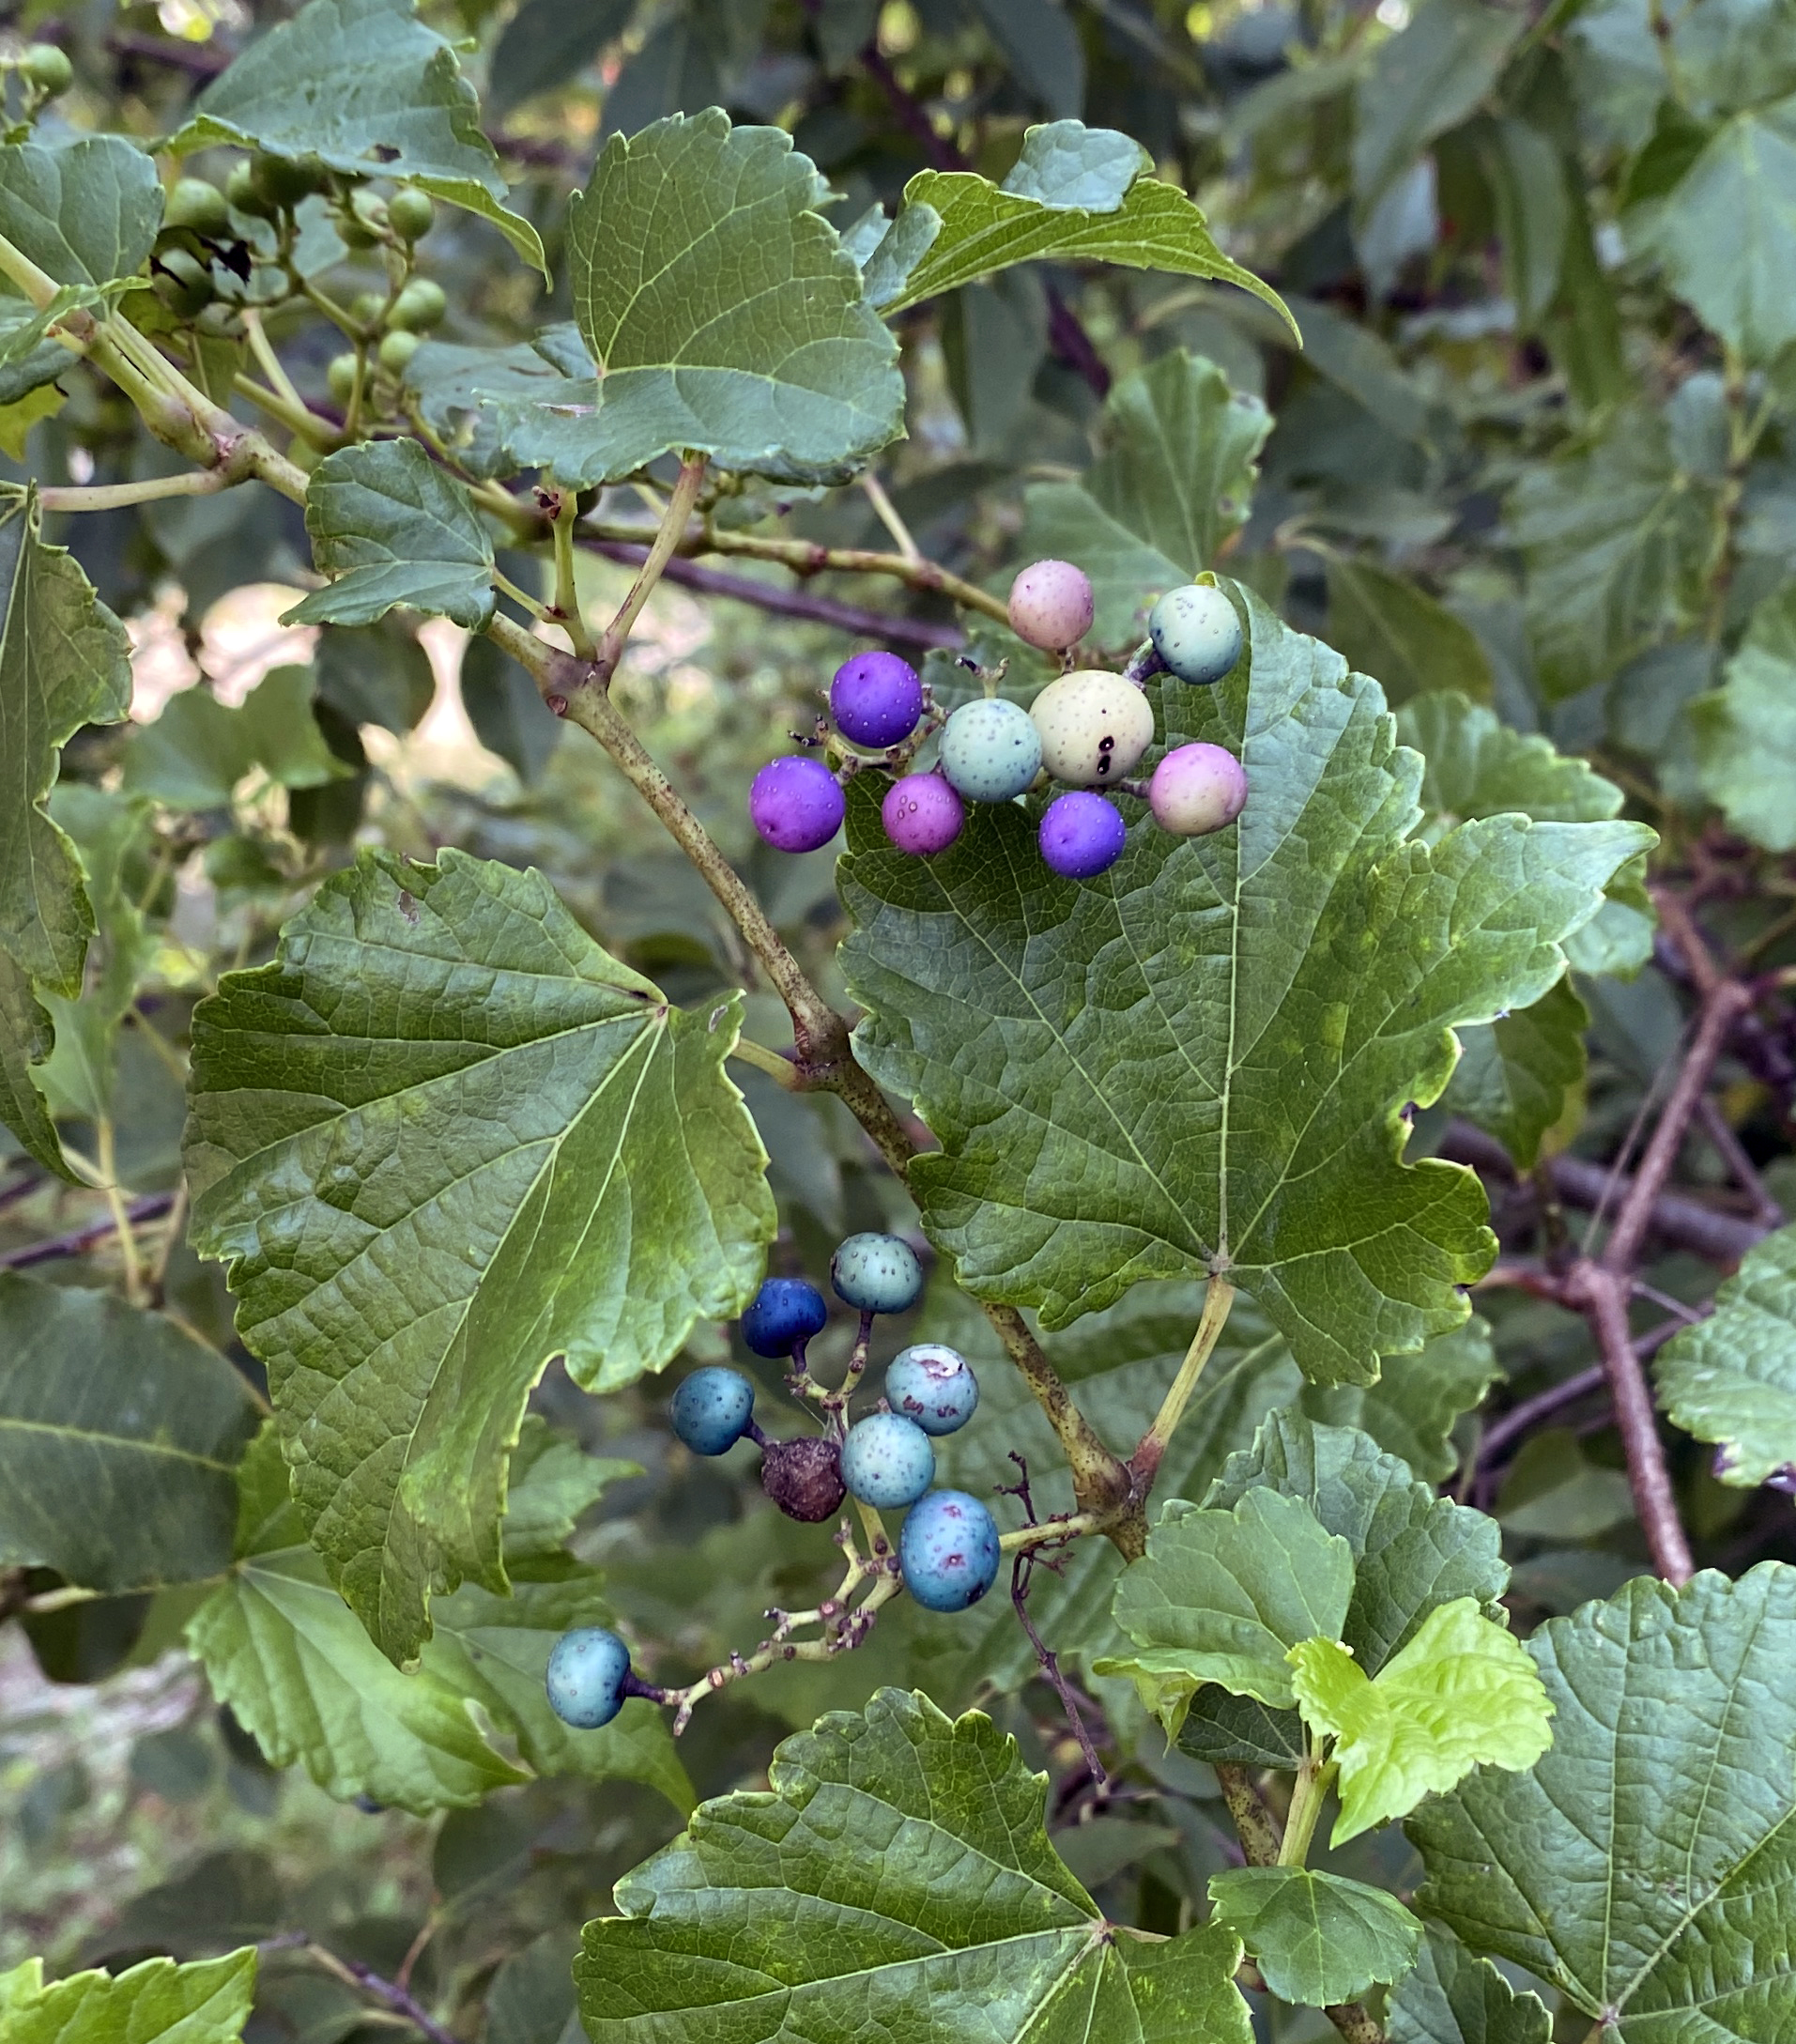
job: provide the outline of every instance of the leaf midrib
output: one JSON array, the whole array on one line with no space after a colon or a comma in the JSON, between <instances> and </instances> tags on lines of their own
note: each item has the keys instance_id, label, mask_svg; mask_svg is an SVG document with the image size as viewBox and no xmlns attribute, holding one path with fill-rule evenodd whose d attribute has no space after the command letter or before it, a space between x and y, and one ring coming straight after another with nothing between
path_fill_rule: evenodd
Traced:
<instances>
[{"instance_id":1,"label":"leaf midrib","mask_svg":"<svg viewBox=\"0 0 1796 2044\"><path fill-rule=\"evenodd\" d=\"M151 1454L185 1462L228 1476L234 1476L237 1465L168 1444L132 1437L86 1432L65 1423L29 1420L0 1412L0 1439L10 1431L68 1437L89 1446L102 1444L113 1451Z\"/></svg>"}]
</instances>

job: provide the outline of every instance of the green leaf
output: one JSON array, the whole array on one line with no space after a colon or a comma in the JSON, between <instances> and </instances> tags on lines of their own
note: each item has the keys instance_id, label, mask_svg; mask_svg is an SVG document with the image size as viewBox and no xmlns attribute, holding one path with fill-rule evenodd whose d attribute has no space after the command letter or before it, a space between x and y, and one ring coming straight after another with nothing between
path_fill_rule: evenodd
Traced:
<instances>
[{"instance_id":1,"label":"green leaf","mask_svg":"<svg viewBox=\"0 0 1796 2044\"><path fill-rule=\"evenodd\" d=\"M415 637L390 616L381 626L359 632L328 626L320 634L314 658L316 693L320 700L355 725L375 723L399 736L414 730L429 710L436 693L436 678L427 653ZM491 644L483 638L468 643Z\"/></svg>"},{"instance_id":2,"label":"green leaf","mask_svg":"<svg viewBox=\"0 0 1796 2044\"><path fill-rule=\"evenodd\" d=\"M1426 0L1406 28L1381 44L1357 88L1357 125L1352 154L1356 215L1364 220L1394 182L1435 139L1460 124L1491 92L1512 45L1527 26L1526 18L1481 0Z\"/></svg>"},{"instance_id":3,"label":"green leaf","mask_svg":"<svg viewBox=\"0 0 1796 2044\"><path fill-rule=\"evenodd\" d=\"M1572 210L1559 151L1542 131L1523 120L1504 117L1478 123L1476 130L1477 153L1495 202L1503 259L1505 288L1515 309L1517 330L1525 334L1536 331L1558 292Z\"/></svg>"},{"instance_id":4,"label":"green leaf","mask_svg":"<svg viewBox=\"0 0 1796 2044\"><path fill-rule=\"evenodd\" d=\"M54 1040L49 1013L36 996L30 978L7 952L0 950L0 1121L34 1160L69 1184L82 1182L64 1158L58 1137L33 1069L50 1057Z\"/></svg>"},{"instance_id":5,"label":"green leaf","mask_svg":"<svg viewBox=\"0 0 1796 2044\"><path fill-rule=\"evenodd\" d=\"M1784 1898L1796 1879L1796 1569L1766 1561L1736 1583L1706 1571L1680 1589L1642 1575L1609 1599L1543 1625L1527 1643L1557 1713L1553 1746L1527 1775L1480 1774L1418 1813L1407 1828L1427 1867L1419 1903L1476 1949L1515 1962L1554 1986L1619 2044L1687 2036L1738 2044L1785 2034L1796 2004Z\"/></svg>"},{"instance_id":6,"label":"green leaf","mask_svg":"<svg viewBox=\"0 0 1796 2044\"><path fill-rule=\"evenodd\" d=\"M351 771L330 754L312 711L313 673L307 668L288 667L272 669L237 708L227 707L201 684L173 695L156 721L134 730L126 758L124 787L174 808L192 810L228 807L238 783L258 767L272 783L290 789L314 788L345 776Z\"/></svg>"},{"instance_id":7,"label":"green leaf","mask_svg":"<svg viewBox=\"0 0 1796 2044\"><path fill-rule=\"evenodd\" d=\"M1560 1121L1584 1083L1587 1068L1585 1038L1590 1014L1565 977L1531 1007L1464 1034L1462 1057L1441 1099L1447 1112L1465 1117L1499 1140L1522 1171L1533 1168L1543 1139Z\"/></svg>"},{"instance_id":8,"label":"green leaf","mask_svg":"<svg viewBox=\"0 0 1796 2044\"><path fill-rule=\"evenodd\" d=\"M527 1393L556 1353L585 1388L609 1391L666 1364L699 1318L732 1318L754 1292L775 1221L759 1141L723 1065L739 1027L733 1000L688 1018L588 939L541 877L447 850L435 867L376 852L332 880L287 928L275 963L227 978L196 1013L189 1161L197 1249L230 1263L242 1338L264 1360L306 1525L348 1602L396 1661L411 1658L428 1635L428 1597L468 1576L502 1594L499 1529L508 1457Z\"/></svg>"},{"instance_id":9,"label":"green leaf","mask_svg":"<svg viewBox=\"0 0 1796 2044\"><path fill-rule=\"evenodd\" d=\"M1102 451L1080 483L1034 484L1027 489L1022 557L1076 559L1091 577L1097 601L1092 638L1104 646L1118 647L1144 633L1145 610L1159 595L1208 565L1248 515L1261 447L1271 430L1272 418L1259 399L1233 390L1220 368L1179 349L1118 381L1104 403L1100 423Z\"/></svg>"},{"instance_id":10,"label":"green leaf","mask_svg":"<svg viewBox=\"0 0 1796 2044\"><path fill-rule=\"evenodd\" d=\"M1534 1993L1518 1993L1488 1960L1475 1958L1438 1926L1428 1928L1415 1966L1389 2000L1385 2031L1390 2044L1549 2044L1551 2022L1544 2006Z\"/></svg>"},{"instance_id":11,"label":"green leaf","mask_svg":"<svg viewBox=\"0 0 1796 2044\"><path fill-rule=\"evenodd\" d=\"M351 626L373 625L397 605L446 618L470 631L484 630L495 611L493 544L465 486L436 464L417 440L401 439L352 445L326 457L315 470L307 491L306 520L318 570L334 578L283 616L283 624L331 623Z\"/></svg>"},{"instance_id":12,"label":"green leaf","mask_svg":"<svg viewBox=\"0 0 1796 2044\"><path fill-rule=\"evenodd\" d=\"M888 318L921 301L1026 260L1098 261L1234 283L1273 307L1296 334L1296 322L1276 291L1224 255L1210 236L1204 213L1175 187L1146 175L1153 165L1139 145L1108 130L1084 130L1078 122L1061 121L1027 131L1019 162L1000 186L973 172L919 171L906 185L901 208L867 265L867 297Z\"/></svg>"},{"instance_id":13,"label":"green leaf","mask_svg":"<svg viewBox=\"0 0 1796 2044\"><path fill-rule=\"evenodd\" d=\"M1288 2002L1324 2007L1355 1999L1375 1982L1400 1981L1415 1962L1422 1928L1417 1918L1390 1895L1343 1876L1298 1867L1246 1867L1210 1876L1208 1890L1217 1918L1240 1937L1273 1993Z\"/></svg>"},{"instance_id":14,"label":"green leaf","mask_svg":"<svg viewBox=\"0 0 1796 2044\"><path fill-rule=\"evenodd\" d=\"M631 136L612 135L569 214L570 283L576 319L600 375L540 407L526 461L551 462L561 481L584 484L626 475L670 451L702 451L723 467L796 482L841 481L902 430L903 390L895 343L863 297L860 275L821 210L827 183L778 128L735 128L716 109L691 116L674 115Z\"/></svg>"},{"instance_id":15,"label":"green leaf","mask_svg":"<svg viewBox=\"0 0 1796 2044\"><path fill-rule=\"evenodd\" d=\"M54 1567L74 1585L108 1593L198 1580L219 1574L230 1561L237 1497L235 1469L258 1422L244 1380L222 1357L169 1319L143 1311L101 1291L49 1284L14 1272L0 1272L0 1565Z\"/></svg>"},{"instance_id":16,"label":"green leaf","mask_svg":"<svg viewBox=\"0 0 1796 2044\"><path fill-rule=\"evenodd\" d=\"M460 677L461 699L480 743L507 762L528 787L539 780L559 743L564 725L549 712L532 677L488 638L471 638L464 650Z\"/></svg>"},{"instance_id":17,"label":"green leaf","mask_svg":"<svg viewBox=\"0 0 1796 2044\"><path fill-rule=\"evenodd\" d=\"M1460 1459L1451 1438L1458 1417L1481 1405L1488 1387L1500 1374L1487 1323L1475 1315L1460 1328L1432 1338L1418 1353L1383 1358L1379 1379L1370 1387L1304 1385L1299 1401L1302 1411L1312 1419L1336 1428L1356 1428L1369 1435L1381 1448L1401 1458L1420 1477L1436 1484L1452 1474Z\"/></svg>"},{"instance_id":18,"label":"green leaf","mask_svg":"<svg viewBox=\"0 0 1796 2044\"><path fill-rule=\"evenodd\" d=\"M1488 655L1470 628L1409 579L1368 561L1330 553L1325 560L1329 600L1328 638L1356 669L1377 676L1393 707L1431 689L1455 689L1487 702L1494 685Z\"/></svg>"},{"instance_id":19,"label":"green leaf","mask_svg":"<svg viewBox=\"0 0 1796 2044\"><path fill-rule=\"evenodd\" d=\"M220 1958L178 1965L169 1958L155 1957L116 1975L98 1970L72 1974L44 1986L40 1961L34 1959L0 1978L0 2044L236 2044L250 2015L257 1971L257 1951L251 1945Z\"/></svg>"},{"instance_id":20,"label":"green leaf","mask_svg":"<svg viewBox=\"0 0 1796 2044\"><path fill-rule=\"evenodd\" d=\"M1678 1425L1700 1440L1719 1445L1713 1469L1723 1483L1754 1489L1796 1463L1796 1226L1767 1236L1715 1294L1712 1316L1681 1331L1661 1351L1654 1366L1660 1404Z\"/></svg>"},{"instance_id":21,"label":"green leaf","mask_svg":"<svg viewBox=\"0 0 1796 2044\"><path fill-rule=\"evenodd\" d=\"M636 0L526 0L501 33L493 55L486 98L486 113L494 119L500 119L519 104L544 91L563 88L629 25Z\"/></svg>"},{"instance_id":22,"label":"green leaf","mask_svg":"<svg viewBox=\"0 0 1796 2044\"><path fill-rule=\"evenodd\" d=\"M1292 1649L1293 1683L1302 1714L1312 1729L1333 1737L1342 1804L1330 1842L1337 1847L1370 1828L1410 1812L1426 1794L1446 1792L1480 1764L1515 1772L1532 1766L1552 1741L1548 1722L1556 1711L1524 1646L1466 1598L1434 1608L1413 1639L1371 1681L1343 1646L1328 1639L1308 1640Z\"/></svg>"},{"instance_id":23,"label":"green leaf","mask_svg":"<svg viewBox=\"0 0 1796 2044\"><path fill-rule=\"evenodd\" d=\"M1723 687L1695 699L1688 712L1696 734L1700 776L1704 791L1722 807L1731 826L1771 852L1796 850L1796 805L1789 796L1796 775L1796 585L1787 585L1756 607L1745 639L1727 665Z\"/></svg>"},{"instance_id":24,"label":"green leaf","mask_svg":"<svg viewBox=\"0 0 1796 2044\"><path fill-rule=\"evenodd\" d=\"M483 479L509 476L527 467L567 462L582 413L591 412L598 402L596 372L572 322L543 329L534 341L503 347L468 346L428 339L421 346L405 373L406 387L423 419L468 473Z\"/></svg>"},{"instance_id":25,"label":"green leaf","mask_svg":"<svg viewBox=\"0 0 1796 2044\"><path fill-rule=\"evenodd\" d=\"M1078 28L1060 0L973 0L973 9L987 30L1019 85L1067 127L1076 127L1084 94L1084 56Z\"/></svg>"},{"instance_id":26,"label":"green leaf","mask_svg":"<svg viewBox=\"0 0 1796 2044\"><path fill-rule=\"evenodd\" d=\"M435 196L492 222L528 262L547 276L542 245L533 226L503 205L507 191L494 151L480 128L477 96L461 74L453 45L415 19L414 0L310 0L295 16L263 34L201 94L192 115L168 146L182 156L217 144L237 144L292 161L315 159L339 173L411 181Z\"/></svg>"},{"instance_id":27,"label":"green leaf","mask_svg":"<svg viewBox=\"0 0 1796 2044\"><path fill-rule=\"evenodd\" d=\"M1353 1554L1346 1541L1326 1531L1304 1500L1260 1488L1250 1492L1232 1509L1201 1509L1172 1499L1149 1536L1147 1554L1123 1571L1114 1598L1113 1617L1141 1652L1097 1663L1098 1674L1129 1675L1172 1738L1176 1736L1193 1693L1206 1682L1282 1710L1296 1700L1285 1653L1298 1642L1315 1637L1339 1639L1354 1588Z\"/></svg>"},{"instance_id":28,"label":"green leaf","mask_svg":"<svg viewBox=\"0 0 1796 2044\"><path fill-rule=\"evenodd\" d=\"M861 1714L834 1714L780 1744L772 1761L770 1791L733 1794L701 1806L686 1834L617 1884L618 1915L588 1923L576 1969L582 2016L592 2044L640 2044L671 2035L741 2040L786 2036L836 2044L880 2031L910 2043L1072 2044L1099 2033L1123 2044L1251 2044L1249 2011L1231 1979L1241 1949L1233 1934L1210 1925L1156 1944L1107 1925L1052 1848L1042 1823L1045 1777L1027 1771L1013 1743L978 1713L951 1721L925 1698L882 1689Z\"/></svg>"},{"instance_id":29,"label":"green leaf","mask_svg":"<svg viewBox=\"0 0 1796 2044\"><path fill-rule=\"evenodd\" d=\"M1405 1105L1433 1101L1451 1075L1452 1028L1538 999L1564 970L1559 940L1593 914L1604 884L1650 838L1633 823L1538 824L1509 816L1465 823L1432 848L1408 839L1422 762L1395 745L1377 686L1244 594L1251 655L1216 688L1149 685L1166 745L1210 739L1244 756L1252 790L1238 826L1203 840L1177 840L1138 823L1123 858L1098 884L1063 883L1040 865L1032 817L1018 806L977 809L952 850L926 863L889 851L866 790L852 790L843 896L859 927L842 952L851 989L867 1013L855 1039L882 1083L913 1099L943 1145L910 1173L928 1232L975 1296L1038 1307L1050 1330L1113 1301L1140 1280L1226 1271L1260 1303L1312 1378L1371 1382L1377 1354L1407 1351L1466 1317L1463 1293L1493 1256L1483 1193L1471 1175L1444 1163L1401 1164Z\"/></svg>"}]
</instances>

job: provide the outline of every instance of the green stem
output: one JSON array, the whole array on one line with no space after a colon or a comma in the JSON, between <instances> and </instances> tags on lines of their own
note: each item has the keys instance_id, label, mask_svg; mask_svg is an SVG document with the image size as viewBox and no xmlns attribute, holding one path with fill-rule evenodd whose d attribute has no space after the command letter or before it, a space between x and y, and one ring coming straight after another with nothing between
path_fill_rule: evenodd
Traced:
<instances>
[{"instance_id":1,"label":"green stem","mask_svg":"<svg viewBox=\"0 0 1796 2044\"><path fill-rule=\"evenodd\" d=\"M706 470L706 456L689 453L683 461L679 477L647 557L624 600L603 636L594 669L606 683L615 671L635 623L682 541Z\"/></svg>"},{"instance_id":2,"label":"green stem","mask_svg":"<svg viewBox=\"0 0 1796 2044\"><path fill-rule=\"evenodd\" d=\"M565 629L576 655L590 662L597 659L597 649L587 627L577 593L575 570L574 530L578 515L576 493L564 489L555 495L550 523L554 547L555 591L552 616Z\"/></svg>"},{"instance_id":3,"label":"green stem","mask_svg":"<svg viewBox=\"0 0 1796 2044\"><path fill-rule=\"evenodd\" d=\"M1326 1800L1337 1772L1336 1763L1312 1756L1304 1760L1298 1770L1277 1864L1288 1867L1303 1867Z\"/></svg>"},{"instance_id":4,"label":"green stem","mask_svg":"<svg viewBox=\"0 0 1796 2044\"><path fill-rule=\"evenodd\" d=\"M72 513L106 511L161 499L208 495L230 486L230 478L220 469L189 470L171 476L102 485L43 485L37 492L45 511Z\"/></svg>"},{"instance_id":5,"label":"green stem","mask_svg":"<svg viewBox=\"0 0 1796 2044\"><path fill-rule=\"evenodd\" d=\"M495 567L491 572L491 579L498 590L511 598L535 617L545 622L561 622L540 599L530 594Z\"/></svg>"},{"instance_id":6,"label":"green stem","mask_svg":"<svg viewBox=\"0 0 1796 2044\"><path fill-rule=\"evenodd\" d=\"M753 1040L739 1037L729 1054L744 1064L751 1066L772 1079L784 1089L795 1091L804 1089L802 1080L791 1059Z\"/></svg>"},{"instance_id":7,"label":"green stem","mask_svg":"<svg viewBox=\"0 0 1796 2044\"><path fill-rule=\"evenodd\" d=\"M1202 1315L1190 1347L1154 1421L1137 1449L1129 1466L1144 1485L1150 1485L1229 1317L1236 1290L1221 1274L1213 1274L1207 1282Z\"/></svg>"}]
</instances>

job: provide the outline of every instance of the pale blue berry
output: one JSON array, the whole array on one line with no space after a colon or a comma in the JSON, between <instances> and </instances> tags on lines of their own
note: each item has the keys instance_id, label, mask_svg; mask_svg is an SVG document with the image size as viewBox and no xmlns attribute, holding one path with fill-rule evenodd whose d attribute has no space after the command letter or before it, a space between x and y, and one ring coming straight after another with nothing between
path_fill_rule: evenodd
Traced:
<instances>
[{"instance_id":1,"label":"pale blue berry","mask_svg":"<svg viewBox=\"0 0 1796 2044\"><path fill-rule=\"evenodd\" d=\"M850 1428L840 1452L840 1472L850 1494L876 1510L911 1506L929 1489L935 1477L935 1454L927 1433L911 1419L893 1412L874 1413Z\"/></svg>"},{"instance_id":2,"label":"pale blue berry","mask_svg":"<svg viewBox=\"0 0 1796 2044\"><path fill-rule=\"evenodd\" d=\"M990 1512L977 1498L960 1491L945 1490L928 1493L908 1514L900 1532L899 1558L905 1584L914 1601L929 1610L949 1612L965 1609L984 1596L996 1578L1001 1554L998 1531Z\"/></svg>"},{"instance_id":3,"label":"pale blue berry","mask_svg":"<svg viewBox=\"0 0 1796 2044\"><path fill-rule=\"evenodd\" d=\"M755 1393L751 1379L735 1370L715 1365L697 1370L679 1386L670 1403L671 1424L676 1437L693 1452L705 1456L722 1455L747 1433L752 1420Z\"/></svg>"},{"instance_id":4,"label":"pale blue berry","mask_svg":"<svg viewBox=\"0 0 1796 2044\"><path fill-rule=\"evenodd\" d=\"M614 1720L622 1706L630 1666L629 1649L616 1633L605 1628L585 1626L562 1635L550 1653L545 1677L547 1698L555 1714L569 1725L581 1729L596 1729Z\"/></svg>"},{"instance_id":5,"label":"pale blue berry","mask_svg":"<svg viewBox=\"0 0 1796 2044\"><path fill-rule=\"evenodd\" d=\"M832 1260L831 1276L837 1293L847 1304L866 1313L900 1314L914 1303L922 1289L922 1271L914 1253L898 1237L869 1232L851 1236L838 1247Z\"/></svg>"},{"instance_id":6,"label":"pale blue berry","mask_svg":"<svg viewBox=\"0 0 1796 2044\"><path fill-rule=\"evenodd\" d=\"M883 1394L892 1409L911 1420L928 1435L941 1437L954 1433L966 1424L977 1407L980 1391L975 1374L959 1352L944 1344L928 1343L911 1345L899 1353L886 1368Z\"/></svg>"},{"instance_id":7,"label":"pale blue berry","mask_svg":"<svg viewBox=\"0 0 1796 2044\"><path fill-rule=\"evenodd\" d=\"M1204 685L1218 682L1235 667L1242 652L1243 635L1239 617L1226 594L1214 585L1188 584L1162 594L1150 614L1149 630L1155 649L1167 669L1186 684Z\"/></svg>"},{"instance_id":8,"label":"pale blue berry","mask_svg":"<svg viewBox=\"0 0 1796 2044\"><path fill-rule=\"evenodd\" d=\"M1008 801L1024 792L1033 783L1041 766L1041 739L1026 710L1005 698L990 698L964 703L950 715L940 739L939 770L956 791L968 800L990 803Z\"/></svg>"}]
</instances>

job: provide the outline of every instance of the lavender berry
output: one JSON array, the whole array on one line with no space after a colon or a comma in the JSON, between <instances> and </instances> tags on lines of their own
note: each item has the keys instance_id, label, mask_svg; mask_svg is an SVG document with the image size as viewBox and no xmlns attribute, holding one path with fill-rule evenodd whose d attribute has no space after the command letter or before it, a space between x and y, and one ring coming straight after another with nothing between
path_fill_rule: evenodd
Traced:
<instances>
[{"instance_id":1,"label":"lavender berry","mask_svg":"<svg viewBox=\"0 0 1796 2044\"><path fill-rule=\"evenodd\" d=\"M964 825L965 812L961 798L939 773L919 773L903 776L889 788L882 806L882 819L887 838L898 851L915 856L929 856L945 849L957 839Z\"/></svg>"},{"instance_id":2,"label":"lavender berry","mask_svg":"<svg viewBox=\"0 0 1796 2044\"><path fill-rule=\"evenodd\" d=\"M846 807L843 790L821 760L795 754L773 761L760 770L751 785L749 807L753 825L765 842L783 852L796 853L818 850L833 838L842 823Z\"/></svg>"},{"instance_id":3,"label":"lavender berry","mask_svg":"<svg viewBox=\"0 0 1796 2044\"><path fill-rule=\"evenodd\" d=\"M837 669L830 688L830 709L839 732L856 745L882 749L900 743L912 734L924 711L922 684L915 670L898 655L885 650L857 653Z\"/></svg>"},{"instance_id":4,"label":"lavender berry","mask_svg":"<svg viewBox=\"0 0 1796 2044\"><path fill-rule=\"evenodd\" d=\"M1062 652L1077 644L1091 629L1095 613L1094 592L1088 576L1074 564L1048 558L1026 566L1014 580L1007 602L1010 626L1025 642L1046 651Z\"/></svg>"},{"instance_id":5,"label":"lavender berry","mask_svg":"<svg viewBox=\"0 0 1796 2044\"><path fill-rule=\"evenodd\" d=\"M1179 836L1205 835L1224 827L1239 816L1248 797L1248 779L1242 763L1225 748L1207 743L1192 743L1168 752L1156 767L1149 785L1149 805L1156 821L1163 829Z\"/></svg>"},{"instance_id":6,"label":"lavender berry","mask_svg":"<svg viewBox=\"0 0 1796 2044\"><path fill-rule=\"evenodd\" d=\"M1060 796L1045 810L1039 828L1039 844L1043 859L1053 872L1070 879L1087 879L1102 873L1116 862L1126 847L1127 830L1120 813L1101 796L1081 789Z\"/></svg>"}]
</instances>

